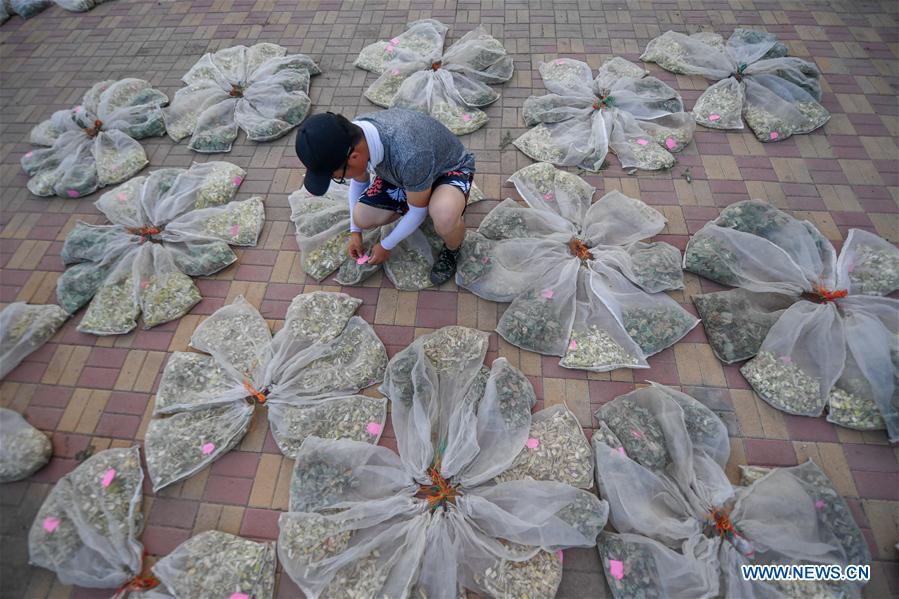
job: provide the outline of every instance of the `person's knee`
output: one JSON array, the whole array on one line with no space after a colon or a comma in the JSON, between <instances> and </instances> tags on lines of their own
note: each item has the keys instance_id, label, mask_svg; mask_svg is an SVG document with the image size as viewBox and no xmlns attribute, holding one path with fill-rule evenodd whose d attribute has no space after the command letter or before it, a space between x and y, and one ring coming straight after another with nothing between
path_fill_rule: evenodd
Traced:
<instances>
[{"instance_id":1,"label":"person's knee","mask_svg":"<svg viewBox=\"0 0 899 599\"><path fill-rule=\"evenodd\" d=\"M444 236L451 234L459 227L462 221L461 214L455 211L441 210L430 213L436 231L439 235Z\"/></svg>"}]
</instances>

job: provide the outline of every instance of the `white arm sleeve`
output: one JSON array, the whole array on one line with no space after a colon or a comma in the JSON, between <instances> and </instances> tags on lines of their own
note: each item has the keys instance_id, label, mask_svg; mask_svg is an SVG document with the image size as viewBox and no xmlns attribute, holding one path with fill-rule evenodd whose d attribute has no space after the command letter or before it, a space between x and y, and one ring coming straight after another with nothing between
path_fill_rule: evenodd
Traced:
<instances>
[{"instance_id":1,"label":"white arm sleeve","mask_svg":"<svg viewBox=\"0 0 899 599\"><path fill-rule=\"evenodd\" d=\"M361 228L355 225L353 218L353 212L356 204L359 198L369 185L369 182L361 182L351 178L349 183L348 202L349 208L350 230L352 232L362 232Z\"/></svg>"},{"instance_id":2,"label":"white arm sleeve","mask_svg":"<svg viewBox=\"0 0 899 599\"><path fill-rule=\"evenodd\" d=\"M391 250L398 244L418 228L428 215L428 207L419 207L408 204L409 210L397 223L395 227L389 235L380 242L384 249Z\"/></svg>"}]
</instances>

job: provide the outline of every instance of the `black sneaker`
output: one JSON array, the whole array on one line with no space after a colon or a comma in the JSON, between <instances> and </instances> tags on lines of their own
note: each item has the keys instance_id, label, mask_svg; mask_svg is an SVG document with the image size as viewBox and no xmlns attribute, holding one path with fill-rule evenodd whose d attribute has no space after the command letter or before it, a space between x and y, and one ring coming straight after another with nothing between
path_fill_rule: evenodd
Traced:
<instances>
[{"instance_id":1,"label":"black sneaker","mask_svg":"<svg viewBox=\"0 0 899 599\"><path fill-rule=\"evenodd\" d=\"M449 280L455 274L457 263L457 258L459 250L449 250L445 245L441 252L438 256L430 271L430 280L435 286L439 286Z\"/></svg>"}]
</instances>

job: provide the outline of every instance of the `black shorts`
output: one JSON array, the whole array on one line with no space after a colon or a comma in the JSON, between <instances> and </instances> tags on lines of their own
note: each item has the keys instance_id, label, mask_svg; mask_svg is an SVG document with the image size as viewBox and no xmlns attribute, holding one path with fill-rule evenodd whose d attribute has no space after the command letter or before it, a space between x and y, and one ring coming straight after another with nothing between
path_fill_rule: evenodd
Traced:
<instances>
[{"instance_id":1,"label":"black shorts","mask_svg":"<svg viewBox=\"0 0 899 599\"><path fill-rule=\"evenodd\" d=\"M380 177L376 177L359 199L359 202L372 207L404 214L408 211L405 189L394 186ZM432 190L441 185L447 184L457 187L463 192L466 202L466 207L473 179L473 171L459 170L445 173L436 179L432 186Z\"/></svg>"}]
</instances>

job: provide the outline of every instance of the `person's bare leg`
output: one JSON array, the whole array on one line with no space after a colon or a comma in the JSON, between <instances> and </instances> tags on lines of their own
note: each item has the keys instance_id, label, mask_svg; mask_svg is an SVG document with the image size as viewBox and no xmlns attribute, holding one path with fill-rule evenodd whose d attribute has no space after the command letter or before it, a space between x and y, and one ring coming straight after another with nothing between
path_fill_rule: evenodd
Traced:
<instances>
[{"instance_id":1,"label":"person's bare leg","mask_svg":"<svg viewBox=\"0 0 899 599\"><path fill-rule=\"evenodd\" d=\"M460 247L465 235L465 225L462 213L466 204L465 196L460 189L452 185L446 184L439 186L432 191L429 207L429 214L434 224L435 230L444 241L448 249L456 250Z\"/></svg>"},{"instance_id":2,"label":"person's bare leg","mask_svg":"<svg viewBox=\"0 0 899 599\"><path fill-rule=\"evenodd\" d=\"M356 225L364 230L370 229L388 224L398 219L401 215L396 212L373 207L360 202L357 203L353 212L353 220Z\"/></svg>"},{"instance_id":3,"label":"person's bare leg","mask_svg":"<svg viewBox=\"0 0 899 599\"><path fill-rule=\"evenodd\" d=\"M436 232L444 241L445 247L437 257L430 273L430 279L433 284L440 285L452 278L456 270L457 254L465 235L465 227L462 215L466 203L464 195L460 189L448 184L438 186L432 193L429 204L429 215L433 221Z\"/></svg>"}]
</instances>

